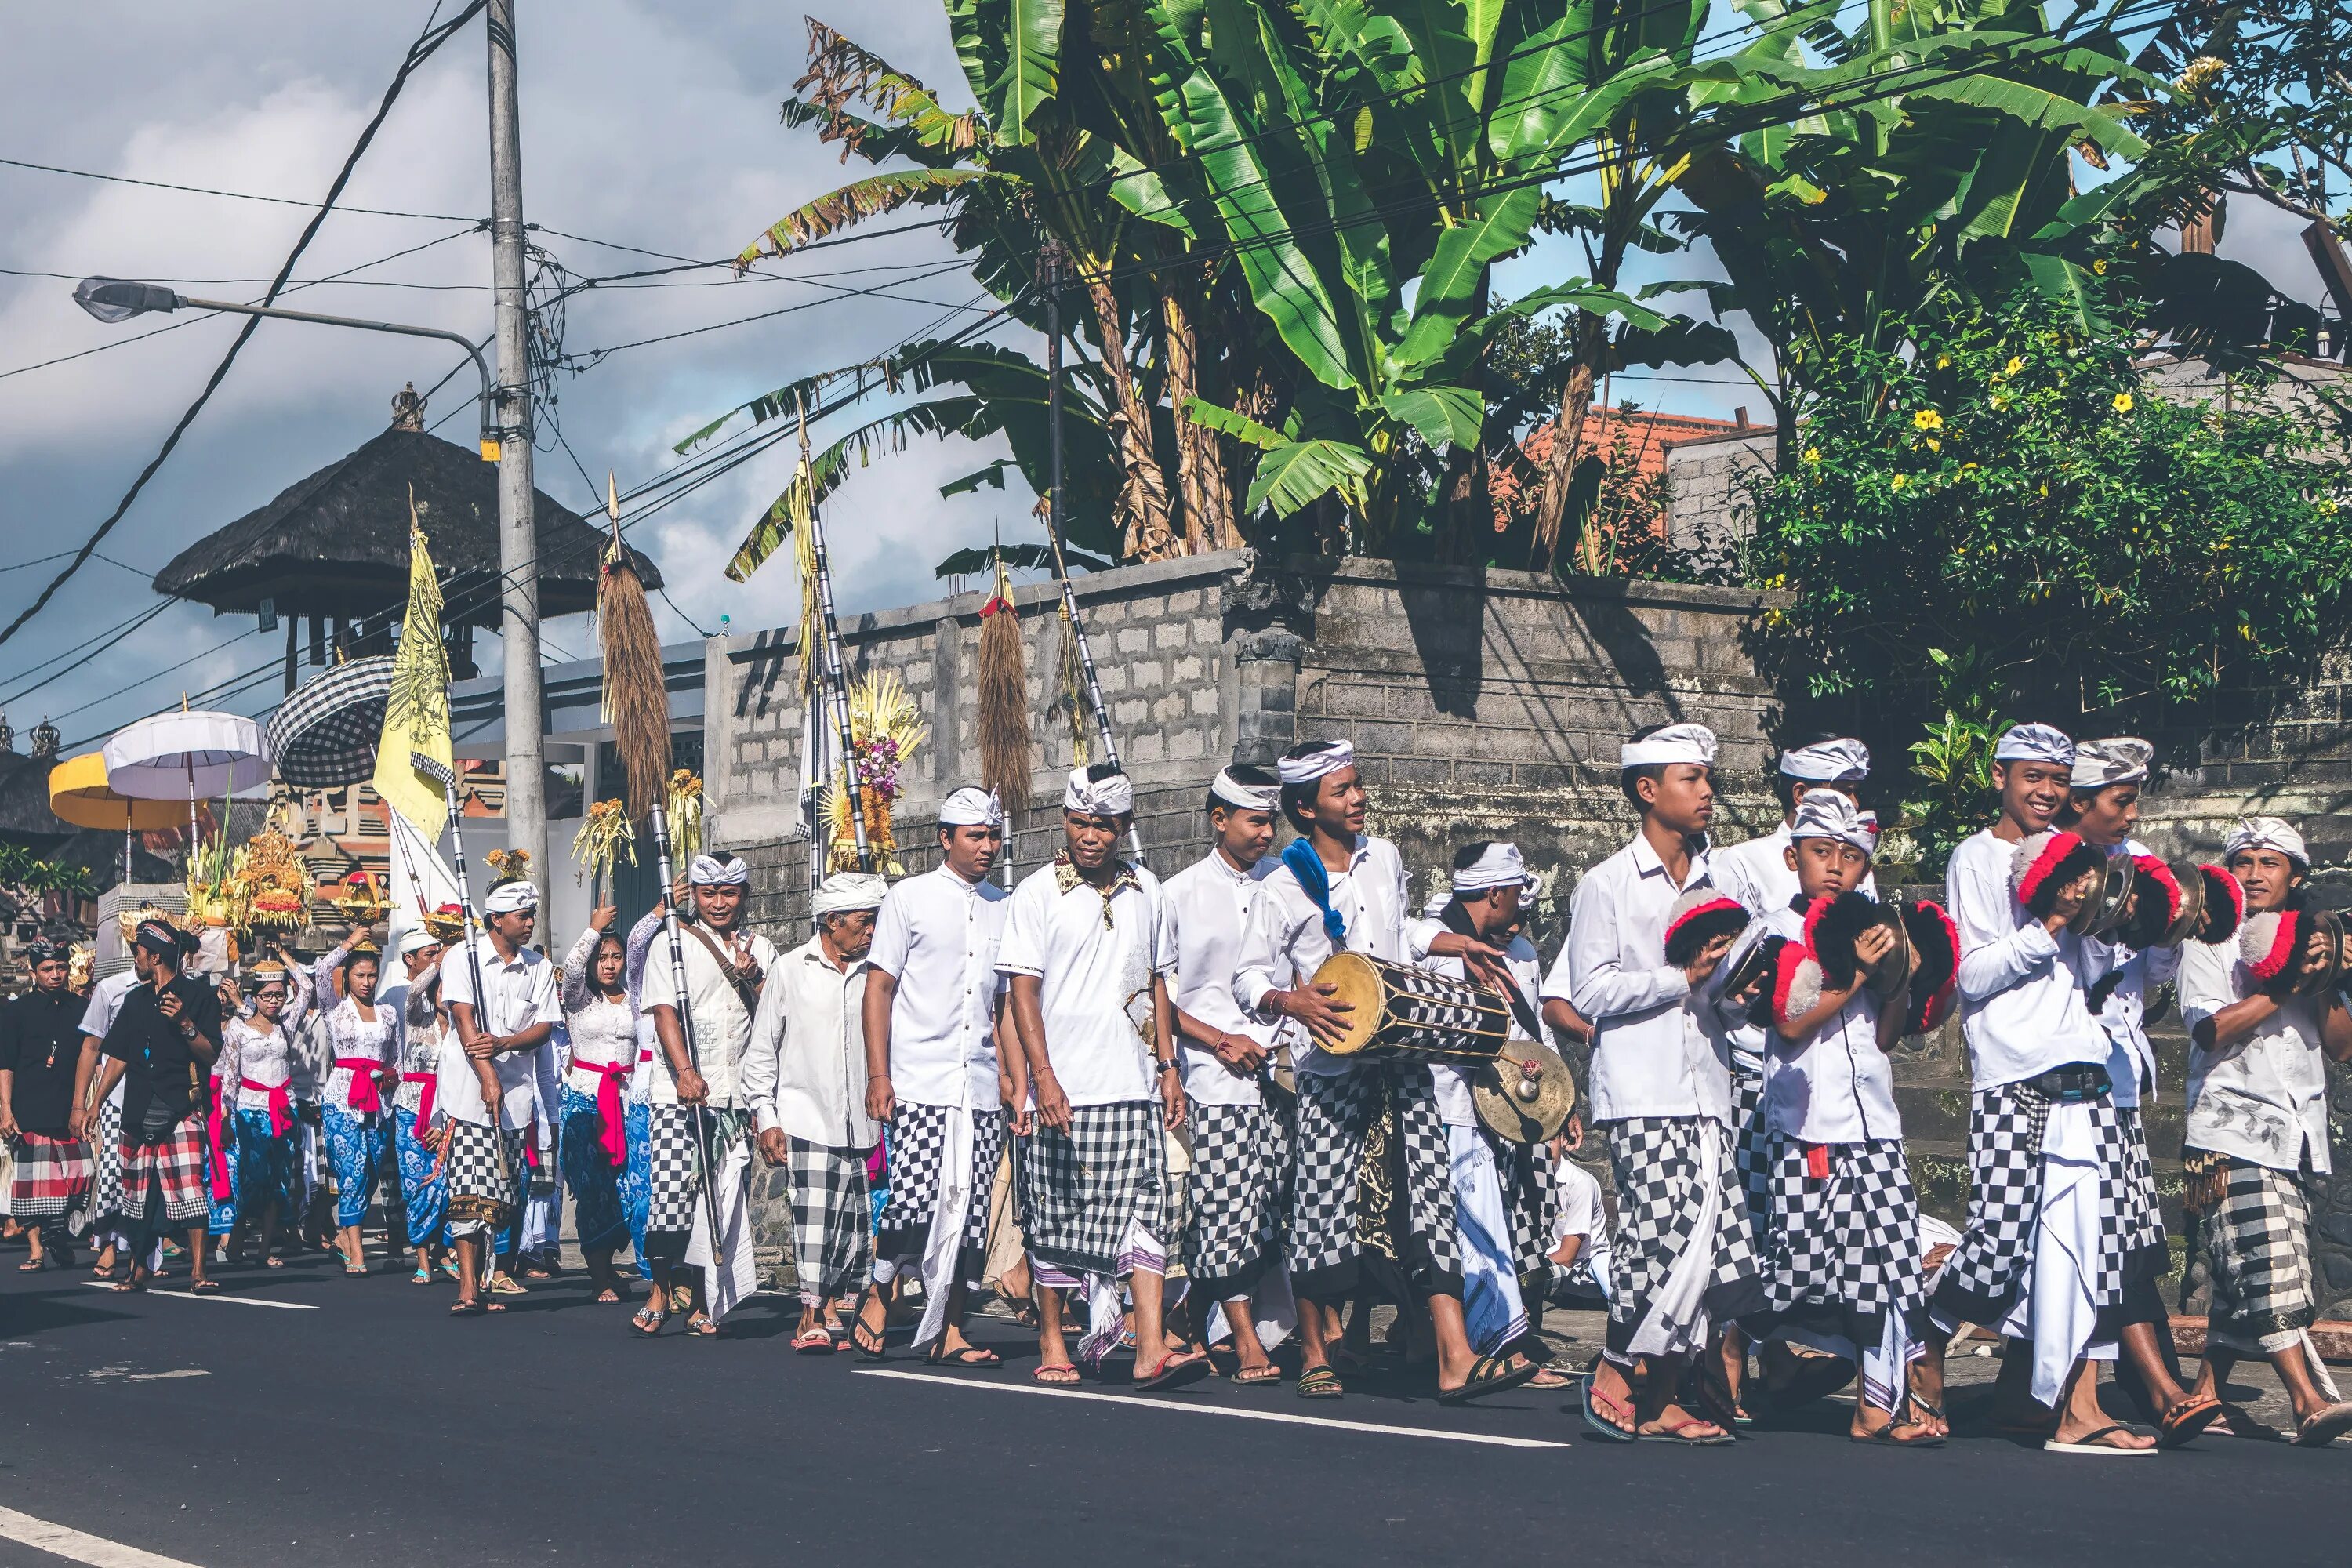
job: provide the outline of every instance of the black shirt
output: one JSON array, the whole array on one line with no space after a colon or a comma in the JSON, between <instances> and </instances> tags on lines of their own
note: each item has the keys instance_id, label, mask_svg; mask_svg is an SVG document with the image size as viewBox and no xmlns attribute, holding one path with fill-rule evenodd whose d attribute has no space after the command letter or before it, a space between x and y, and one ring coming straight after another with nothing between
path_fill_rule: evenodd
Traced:
<instances>
[{"instance_id":1,"label":"black shirt","mask_svg":"<svg viewBox=\"0 0 2352 1568\"><path fill-rule=\"evenodd\" d=\"M61 986L52 993L34 989L0 1007L0 1068L14 1072L11 1109L19 1126L27 1131L65 1139L80 1050L79 1024L87 1000Z\"/></svg>"},{"instance_id":2,"label":"black shirt","mask_svg":"<svg viewBox=\"0 0 2352 1568\"><path fill-rule=\"evenodd\" d=\"M106 1056L127 1062L122 1122L126 1137L136 1138L146 1122L151 1101L161 1107L173 1125L184 1119L195 1103L194 1086L208 1068L198 1062L178 1024L163 1016L153 984L139 984L128 993L101 1047ZM218 998L210 986L184 973L167 987L182 998L184 1018L217 1047L222 1033Z\"/></svg>"}]
</instances>

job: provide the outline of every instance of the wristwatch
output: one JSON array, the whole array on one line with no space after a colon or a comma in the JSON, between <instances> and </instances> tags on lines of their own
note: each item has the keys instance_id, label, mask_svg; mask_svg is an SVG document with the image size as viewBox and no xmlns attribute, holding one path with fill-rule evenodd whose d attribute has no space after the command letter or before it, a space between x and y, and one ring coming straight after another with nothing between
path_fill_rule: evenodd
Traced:
<instances>
[{"instance_id":1,"label":"wristwatch","mask_svg":"<svg viewBox=\"0 0 2352 1568\"><path fill-rule=\"evenodd\" d=\"M1158 1072L1168 1072L1177 1070L1179 1065L1174 1058L1155 1058Z\"/></svg>"}]
</instances>

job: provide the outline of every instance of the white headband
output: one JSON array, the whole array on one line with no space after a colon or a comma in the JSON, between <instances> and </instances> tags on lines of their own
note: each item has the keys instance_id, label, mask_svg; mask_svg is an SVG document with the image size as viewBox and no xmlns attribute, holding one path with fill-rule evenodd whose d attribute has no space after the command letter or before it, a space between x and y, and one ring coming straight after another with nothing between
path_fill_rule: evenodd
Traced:
<instances>
[{"instance_id":1,"label":"white headband","mask_svg":"<svg viewBox=\"0 0 2352 1568\"><path fill-rule=\"evenodd\" d=\"M1354 765L1355 755L1351 742L1341 740L1319 743L1315 750L1298 755L1283 757L1277 763L1278 777L1283 786L1310 784L1332 773Z\"/></svg>"},{"instance_id":2,"label":"white headband","mask_svg":"<svg viewBox=\"0 0 2352 1568\"><path fill-rule=\"evenodd\" d=\"M2072 766L2076 758L2076 748L2070 738L2053 727L2036 722L2014 725L1999 739L1994 754L1995 762L2036 761Z\"/></svg>"},{"instance_id":3,"label":"white headband","mask_svg":"<svg viewBox=\"0 0 2352 1568\"><path fill-rule=\"evenodd\" d=\"M1229 770L1221 770L1211 786L1212 797L1224 804L1241 809L1274 812L1279 808L1279 785L1258 785L1244 783L1235 778Z\"/></svg>"},{"instance_id":4,"label":"white headband","mask_svg":"<svg viewBox=\"0 0 2352 1568\"><path fill-rule=\"evenodd\" d=\"M814 895L812 911L814 917L879 908L887 890L887 884L881 876L871 873L842 872L826 878Z\"/></svg>"},{"instance_id":5,"label":"white headband","mask_svg":"<svg viewBox=\"0 0 2352 1568\"><path fill-rule=\"evenodd\" d=\"M1076 767L1070 772L1062 805L1066 812L1089 816L1119 816L1132 815L1135 803L1133 782L1123 773L1116 773L1097 781L1090 778L1087 767Z\"/></svg>"},{"instance_id":6,"label":"white headband","mask_svg":"<svg viewBox=\"0 0 2352 1568\"><path fill-rule=\"evenodd\" d=\"M2258 816L2242 820L2224 843L2221 858L2226 862L2246 849L2267 848L2285 854L2299 866L2307 869L2310 862L2306 843L2300 832L2283 819L2273 816Z\"/></svg>"},{"instance_id":7,"label":"white headband","mask_svg":"<svg viewBox=\"0 0 2352 1568\"><path fill-rule=\"evenodd\" d=\"M2148 742L2134 737L2117 737L2078 743L2069 784L2073 790L2094 791L2113 785L2143 782L2147 778L2154 748Z\"/></svg>"},{"instance_id":8,"label":"white headband","mask_svg":"<svg viewBox=\"0 0 2352 1568\"><path fill-rule=\"evenodd\" d=\"M396 953L403 957L410 956L429 946L440 945L440 940L421 925L405 929L397 943Z\"/></svg>"},{"instance_id":9,"label":"white headband","mask_svg":"<svg viewBox=\"0 0 2352 1568\"><path fill-rule=\"evenodd\" d=\"M522 879L501 883L490 889L485 898L482 908L485 914L493 915L537 910L540 902L539 891L532 882Z\"/></svg>"},{"instance_id":10,"label":"white headband","mask_svg":"<svg viewBox=\"0 0 2352 1568\"><path fill-rule=\"evenodd\" d=\"M731 856L723 860L709 854L695 856L689 873L689 884L709 887L747 885L749 880L748 866L739 858Z\"/></svg>"},{"instance_id":11,"label":"white headband","mask_svg":"<svg viewBox=\"0 0 2352 1568\"><path fill-rule=\"evenodd\" d=\"M1712 766L1717 753L1717 739L1709 728L1693 721L1668 725L1639 740L1629 740L1621 747L1620 770L1653 765L1686 763Z\"/></svg>"},{"instance_id":12,"label":"white headband","mask_svg":"<svg viewBox=\"0 0 2352 1568\"><path fill-rule=\"evenodd\" d=\"M1478 892L1503 886L1532 887L1533 882L1519 847L1509 841L1488 842L1477 861L1467 867L1453 870L1451 883L1454 893Z\"/></svg>"},{"instance_id":13,"label":"white headband","mask_svg":"<svg viewBox=\"0 0 2352 1568\"><path fill-rule=\"evenodd\" d=\"M1833 791L1809 792L1797 805L1790 827L1791 840L1811 837L1834 838L1861 849L1866 855L1874 856L1878 837L1874 814L1862 813L1847 796Z\"/></svg>"},{"instance_id":14,"label":"white headband","mask_svg":"<svg viewBox=\"0 0 2352 1568\"><path fill-rule=\"evenodd\" d=\"M960 787L949 795L940 807L937 820L940 826L978 826L993 827L1003 825L1003 814L1000 797L996 792L968 785Z\"/></svg>"},{"instance_id":15,"label":"white headband","mask_svg":"<svg viewBox=\"0 0 2352 1568\"><path fill-rule=\"evenodd\" d=\"M1851 738L1841 738L1783 751L1778 763L1779 773L1796 781L1816 783L1860 783L1868 775L1871 755L1863 742Z\"/></svg>"}]
</instances>

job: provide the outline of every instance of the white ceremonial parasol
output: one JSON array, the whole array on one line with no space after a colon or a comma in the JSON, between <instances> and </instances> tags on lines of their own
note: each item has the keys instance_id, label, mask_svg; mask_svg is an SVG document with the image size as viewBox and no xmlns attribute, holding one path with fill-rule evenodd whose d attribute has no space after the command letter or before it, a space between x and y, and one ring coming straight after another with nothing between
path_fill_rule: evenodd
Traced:
<instances>
[{"instance_id":1,"label":"white ceremonial parasol","mask_svg":"<svg viewBox=\"0 0 2352 1568\"><path fill-rule=\"evenodd\" d=\"M189 805L191 848L196 838L196 802L199 796L228 795L267 784L272 773L272 760L261 728L251 719L221 711L181 710L155 715L131 724L109 740L102 750L108 785L118 795L139 799L175 799L185 794Z\"/></svg>"}]
</instances>

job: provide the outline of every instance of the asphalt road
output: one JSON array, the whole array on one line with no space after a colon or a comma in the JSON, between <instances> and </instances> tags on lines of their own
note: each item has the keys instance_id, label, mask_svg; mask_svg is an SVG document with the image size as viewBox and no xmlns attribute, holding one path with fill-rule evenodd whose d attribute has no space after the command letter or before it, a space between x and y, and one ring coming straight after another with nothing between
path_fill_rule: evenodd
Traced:
<instances>
[{"instance_id":1,"label":"asphalt road","mask_svg":"<svg viewBox=\"0 0 2352 1568\"><path fill-rule=\"evenodd\" d=\"M1728 1451L1604 1444L1589 1436L1561 1394L1518 1391L1466 1411L1441 1410L1420 1377L1355 1384L1337 1407L1215 1381L1160 1397L1090 1383L1077 1398L1032 1393L1032 1352L1007 1322L981 1325L1013 1361L994 1373L931 1373L898 1348L882 1366L789 1353L790 1304L761 1297L715 1342L629 1340L623 1309L593 1305L577 1278L538 1288L503 1317L447 1321L451 1287L413 1287L403 1273L344 1280L320 1262L223 1271L232 1300L186 1298L174 1288L135 1298L89 1289L85 1270L22 1275L0 1268L0 1565L61 1561L24 1545L24 1517L205 1568L290 1564L532 1563L1958 1563L2319 1561L2352 1538L2352 1454L2222 1439L2150 1459L2067 1458L1968 1430L1981 1388L1955 1395L1961 1436L1939 1452L1887 1452L1848 1444L1843 1406L1821 1405L1803 1429L1763 1431ZM142 1560L84 1547L82 1560L131 1567Z\"/></svg>"}]
</instances>

